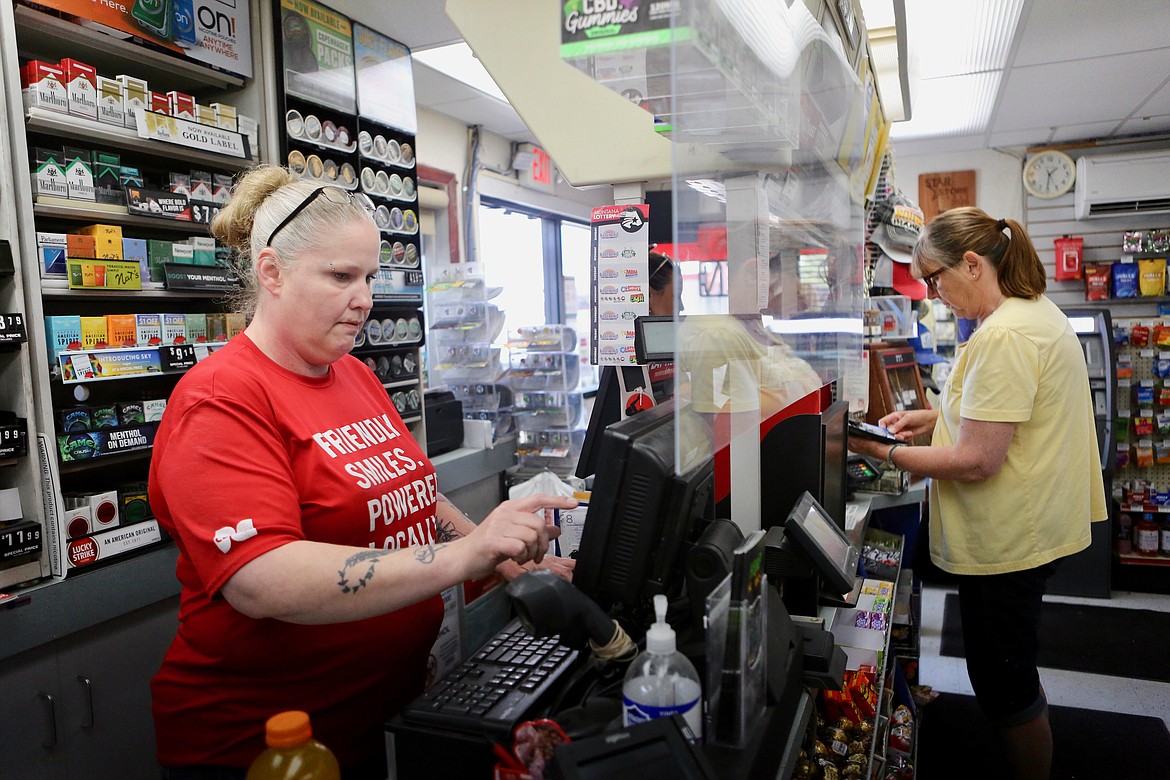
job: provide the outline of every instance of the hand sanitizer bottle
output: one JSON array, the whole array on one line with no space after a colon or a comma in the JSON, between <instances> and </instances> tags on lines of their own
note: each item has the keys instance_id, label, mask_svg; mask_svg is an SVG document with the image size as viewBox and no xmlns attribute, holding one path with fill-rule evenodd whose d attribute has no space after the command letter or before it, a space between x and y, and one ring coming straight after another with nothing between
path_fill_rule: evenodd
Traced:
<instances>
[{"instance_id":1,"label":"hand sanitizer bottle","mask_svg":"<svg viewBox=\"0 0 1170 780\"><path fill-rule=\"evenodd\" d=\"M675 632L666 621L667 599L665 595L656 595L654 599L656 622L647 632L646 649L629 665L623 685L623 725L628 726L651 719L679 714L683 716L697 740L702 740L701 685L695 667L684 655L676 650Z\"/></svg>"}]
</instances>

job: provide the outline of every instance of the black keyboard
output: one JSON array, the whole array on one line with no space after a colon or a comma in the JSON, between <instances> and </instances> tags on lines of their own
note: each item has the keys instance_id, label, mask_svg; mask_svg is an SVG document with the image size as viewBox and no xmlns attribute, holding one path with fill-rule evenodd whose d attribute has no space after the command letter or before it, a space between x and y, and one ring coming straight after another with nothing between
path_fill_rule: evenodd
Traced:
<instances>
[{"instance_id":1,"label":"black keyboard","mask_svg":"<svg viewBox=\"0 0 1170 780\"><path fill-rule=\"evenodd\" d=\"M462 731L470 731L509 737L516 724L522 721L551 687L576 661L578 652L558 644L557 637L535 638L514 619L472 656L436 683L402 713L403 720Z\"/></svg>"}]
</instances>

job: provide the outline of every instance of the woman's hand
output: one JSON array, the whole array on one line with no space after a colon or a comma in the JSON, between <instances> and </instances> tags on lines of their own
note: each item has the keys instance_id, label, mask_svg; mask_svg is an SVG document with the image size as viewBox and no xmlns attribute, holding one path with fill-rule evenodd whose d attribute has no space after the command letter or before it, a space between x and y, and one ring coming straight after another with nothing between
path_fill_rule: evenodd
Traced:
<instances>
[{"instance_id":1,"label":"woman's hand","mask_svg":"<svg viewBox=\"0 0 1170 780\"><path fill-rule=\"evenodd\" d=\"M920 435L929 435L933 433L939 412L933 409L919 410L896 411L881 418L878 424L888 430L902 441L908 441Z\"/></svg>"},{"instance_id":2,"label":"woman's hand","mask_svg":"<svg viewBox=\"0 0 1170 780\"><path fill-rule=\"evenodd\" d=\"M511 581L528 572L544 569L571 583L573 573L576 563L575 559L567 558L546 554L539 564L532 562L520 565L508 560L496 567L496 571L507 581Z\"/></svg>"},{"instance_id":3,"label":"woman's hand","mask_svg":"<svg viewBox=\"0 0 1170 780\"><path fill-rule=\"evenodd\" d=\"M521 565L531 562L539 565L545 558L550 540L559 536L561 530L534 513L547 509L571 509L579 504L574 498L535 494L520 499L503 502L484 519L465 539L473 557L469 564L471 568L468 579L477 579L487 576L502 562L509 560Z\"/></svg>"}]
</instances>

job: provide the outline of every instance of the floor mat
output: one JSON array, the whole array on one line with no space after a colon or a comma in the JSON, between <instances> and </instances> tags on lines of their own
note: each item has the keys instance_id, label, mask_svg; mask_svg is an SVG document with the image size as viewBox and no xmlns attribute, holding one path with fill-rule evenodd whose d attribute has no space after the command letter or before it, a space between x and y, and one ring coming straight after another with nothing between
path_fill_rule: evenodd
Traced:
<instances>
[{"instance_id":1,"label":"floor mat","mask_svg":"<svg viewBox=\"0 0 1170 780\"><path fill-rule=\"evenodd\" d=\"M1052 706L1049 711L1055 749L1051 780L1092 780L1165 778L1170 775L1170 735L1163 720L1152 717ZM974 697L956 694L941 694L938 699L925 707L921 719L916 780L983 780L1008 777L994 734L982 716Z\"/></svg>"},{"instance_id":2,"label":"floor mat","mask_svg":"<svg viewBox=\"0 0 1170 780\"><path fill-rule=\"evenodd\" d=\"M1100 606L1044 602L1041 614L1039 667L1170 683L1170 663L1159 663L1156 659L1170 660L1166 650L1170 635L1170 613ZM940 655L964 658L958 594L948 593L945 598Z\"/></svg>"}]
</instances>

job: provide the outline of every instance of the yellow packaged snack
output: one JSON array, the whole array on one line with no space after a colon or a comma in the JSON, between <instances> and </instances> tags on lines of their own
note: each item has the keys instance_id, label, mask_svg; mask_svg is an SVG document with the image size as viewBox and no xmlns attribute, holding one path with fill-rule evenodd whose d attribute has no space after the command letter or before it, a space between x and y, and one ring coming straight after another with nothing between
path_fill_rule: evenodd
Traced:
<instances>
[{"instance_id":1,"label":"yellow packaged snack","mask_svg":"<svg viewBox=\"0 0 1170 780\"><path fill-rule=\"evenodd\" d=\"M1144 297L1163 296L1166 291L1166 258L1147 258L1138 260L1139 270L1139 283L1140 295Z\"/></svg>"}]
</instances>

